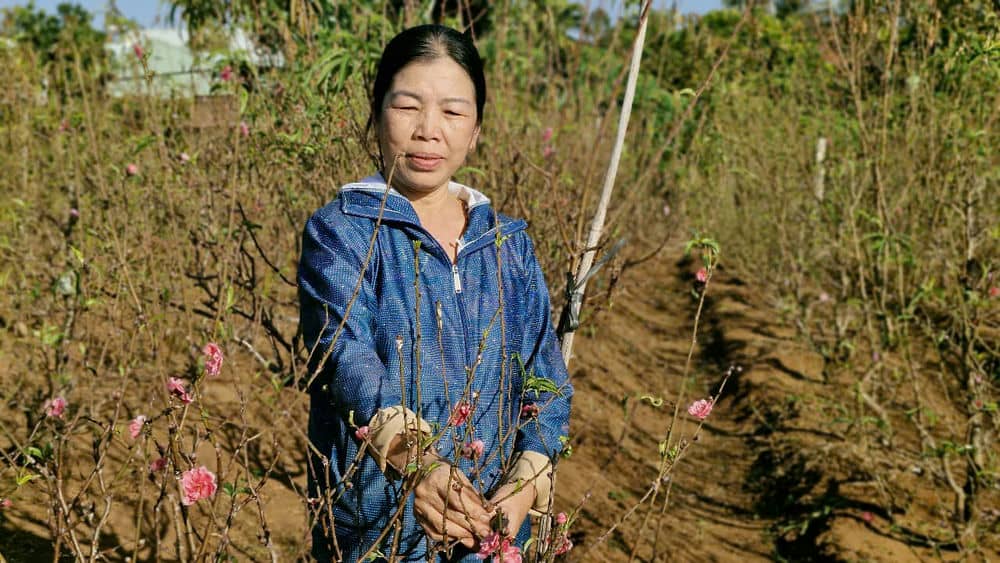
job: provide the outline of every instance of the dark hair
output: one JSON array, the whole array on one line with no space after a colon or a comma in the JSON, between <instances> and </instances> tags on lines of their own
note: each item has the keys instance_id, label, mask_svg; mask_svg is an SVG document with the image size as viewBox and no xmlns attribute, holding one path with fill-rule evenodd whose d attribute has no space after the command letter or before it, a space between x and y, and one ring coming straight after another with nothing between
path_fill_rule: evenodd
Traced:
<instances>
[{"instance_id":1,"label":"dark hair","mask_svg":"<svg viewBox=\"0 0 1000 563\"><path fill-rule=\"evenodd\" d=\"M383 102L395 76L400 70L412 62L433 60L443 56L449 57L463 68L473 82L476 96L477 122L481 124L486 98L486 86L482 60L470 36L448 27L435 24L429 24L406 29L394 37L386 46L380 59L374 84L368 126L374 126L381 116Z\"/></svg>"}]
</instances>

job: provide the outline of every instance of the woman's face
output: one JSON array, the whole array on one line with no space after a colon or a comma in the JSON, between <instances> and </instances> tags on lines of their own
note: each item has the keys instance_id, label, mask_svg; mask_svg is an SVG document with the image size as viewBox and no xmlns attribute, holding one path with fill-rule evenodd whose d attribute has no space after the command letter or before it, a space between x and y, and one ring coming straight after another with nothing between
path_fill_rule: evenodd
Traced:
<instances>
[{"instance_id":1,"label":"woman's face","mask_svg":"<svg viewBox=\"0 0 1000 563\"><path fill-rule=\"evenodd\" d=\"M474 148L479 134L477 122L476 93L473 83L464 69L449 57L443 56L432 60L412 62L397 72L383 102L378 128L386 176L392 174L393 186L404 191L427 193L447 185L453 175L463 164L469 151Z\"/></svg>"}]
</instances>

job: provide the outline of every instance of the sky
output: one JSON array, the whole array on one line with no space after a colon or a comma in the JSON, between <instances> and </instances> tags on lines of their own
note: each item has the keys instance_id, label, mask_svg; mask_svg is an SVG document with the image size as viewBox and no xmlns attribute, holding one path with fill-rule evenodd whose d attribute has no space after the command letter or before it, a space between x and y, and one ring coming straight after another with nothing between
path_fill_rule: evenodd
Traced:
<instances>
[{"instance_id":1,"label":"sky","mask_svg":"<svg viewBox=\"0 0 1000 563\"><path fill-rule=\"evenodd\" d=\"M170 9L160 0L117 0L117 6L128 17L136 21L143 27L166 27L169 23L167 19ZM107 0L35 0L35 6L50 13L55 13L55 8L59 3L68 1L81 5L96 16L94 24L103 28L103 12L107 4ZM692 12L701 13L721 7L721 0L676 0L679 9L684 13ZM593 0L589 4L595 8L598 4L603 4L606 10L612 14L621 9L621 2L611 1L600 2ZM0 0L0 8L27 4L27 0ZM655 6L663 8L668 7L670 2L663 0L654 1Z\"/></svg>"}]
</instances>

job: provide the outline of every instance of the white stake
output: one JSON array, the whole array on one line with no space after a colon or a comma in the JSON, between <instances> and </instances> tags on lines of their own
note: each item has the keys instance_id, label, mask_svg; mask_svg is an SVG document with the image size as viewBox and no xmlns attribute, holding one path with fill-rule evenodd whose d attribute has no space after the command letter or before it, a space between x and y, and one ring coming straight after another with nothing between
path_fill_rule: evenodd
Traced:
<instances>
[{"instance_id":1,"label":"white stake","mask_svg":"<svg viewBox=\"0 0 1000 563\"><path fill-rule=\"evenodd\" d=\"M572 318L578 318L586 285L586 277L594 262L596 247L600 240L622 152L635 92L650 8L652 0L645 0L642 7L637 34L633 48L627 85L618 127L616 141L613 149L609 166L605 177L601 196L596 213L592 221L584 254L575 279L574 287L569 304ZM548 549L548 541L551 528L551 516L547 514L539 518L538 537L541 541L535 544L535 558ZM575 328L570 328L562 336L562 355L567 368L570 362ZM552 474L552 486L555 486L555 472Z\"/></svg>"},{"instance_id":2,"label":"white stake","mask_svg":"<svg viewBox=\"0 0 1000 563\"><path fill-rule=\"evenodd\" d=\"M578 318L586 286L585 277L592 267L596 253L596 249L602 234L607 211L614 185L618 167L620 161L634 97L649 14L652 0L646 0L643 4L639 22L638 32L634 43L625 95L619 120L616 140L606 174L598 207L591 224L585 249L575 280L575 287L570 300L571 318ZM572 355L572 350L575 328L570 328L562 337L562 355L568 368Z\"/></svg>"}]
</instances>

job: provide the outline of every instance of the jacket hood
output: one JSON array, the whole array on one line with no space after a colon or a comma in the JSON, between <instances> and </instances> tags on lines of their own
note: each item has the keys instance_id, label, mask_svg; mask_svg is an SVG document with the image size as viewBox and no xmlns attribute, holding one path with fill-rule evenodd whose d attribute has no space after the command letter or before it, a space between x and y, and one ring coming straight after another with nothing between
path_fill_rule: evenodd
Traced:
<instances>
[{"instance_id":1,"label":"jacket hood","mask_svg":"<svg viewBox=\"0 0 1000 563\"><path fill-rule=\"evenodd\" d=\"M383 198L386 206L382 212L382 221L388 223L401 223L413 228L423 230L418 217L408 198L388 185L379 172L356 182L344 185L340 190L343 214L369 218L373 220L378 219ZM468 210L468 223L460 245L460 252L470 252L494 240L496 236L496 222L499 220L501 238L526 228L526 222L499 214L495 217L488 196L468 186L453 181L448 184L449 193L466 202Z\"/></svg>"}]
</instances>

